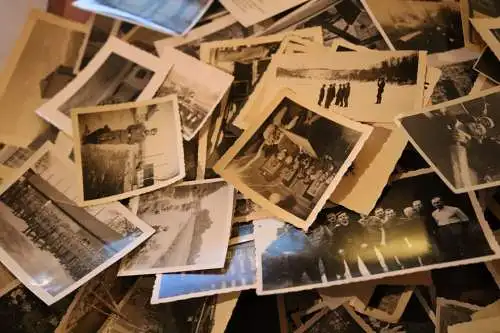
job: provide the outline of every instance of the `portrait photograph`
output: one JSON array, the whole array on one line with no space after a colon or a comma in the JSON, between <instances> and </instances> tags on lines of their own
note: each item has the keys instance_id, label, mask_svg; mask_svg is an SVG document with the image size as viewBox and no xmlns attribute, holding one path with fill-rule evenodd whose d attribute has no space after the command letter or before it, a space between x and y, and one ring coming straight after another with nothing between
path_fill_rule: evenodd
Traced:
<instances>
[{"instance_id":1,"label":"portrait photograph","mask_svg":"<svg viewBox=\"0 0 500 333\"><path fill-rule=\"evenodd\" d=\"M425 171L420 175L396 180L387 187L370 215L359 214L340 206L323 209L314 223L307 232L277 220L262 220L254 223L257 264L257 294L262 295L297 291L376 279L489 260L498 256L499 247L487 223L482 216L477 215L477 202L471 194L454 194L432 171Z\"/></svg>"},{"instance_id":2,"label":"portrait photograph","mask_svg":"<svg viewBox=\"0 0 500 333\"><path fill-rule=\"evenodd\" d=\"M400 50L426 50L430 53L443 52L464 47L464 41L462 25L461 10L460 5L458 1L437 0L433 1L395 0L382 1L374 0L361 0L366 5L374 20L382 27L383 33L387 38L393 49Z\"/></svg>"},{"instance_id":3,"label":"portrait photograph","mask_svg":"<svg viewBox=\"0 0 500 333\"><path fill-rule=\"evenodd\" d=\"M91 107L97 105L105 105L123 103L152 98L171 68L171 64L114 37L110 37L104 45L84 69L72 80L59 91L49 100L37 108L35 112L42 118L67 134L73 137L73 130L71 120L71 112L72 108Z\"/></svg>"},{"instance_id":4,"label":"portrait photograph","mask_svg":"<svg viewBox=\"0 0 500 333\"><path fill-rule=\"evenodd\" d=\"M229 74L170 47L167 47L160 52L161 57L167 61L173 63L172 68L169 72L165 80L157 92L155 97L161 97L173 94L177 95L179 106L183 136L185 140L190 141L200 130L212 113L224 95L232 84L233 77Z\"/></svg>"},{"instance_id":5,"label":"portrait photograph","mask_svg":"<svg viewBox=\"0 0 500 333\"><path fill-rule=\"evenodd\" d=\"M496 88L477 94L467 96L448 102L425 108L424 112L400 118L397 121L406 132L412 144L429 165L433 167L441 178L453 191L457 193L497 186L500 184L500 172L497 161L500 155L500 132L497 124L500 120L500 116L495 112L494 107L500 100L500 89Z\"/></svg>"},{"instance_id":6,"label":"portrait photograph","mask_svg":"<svg viewBox=\"0 0 500 333\"><path fill-rule=\"evenodd\" d=\"M74 165L65 157L59 156L48 142L20 168L16 170L11 182L3 185L0 191L0 227L3 231L0 240L0 260L21 282L43 301L49 305L61 299L122 258L153 234L154 230L118 202L84 209L75 204L77 190L74 184Z\"/></svg>"},{"instance_id":7,"label":"portrait photograph","mask_svg":"<svg viewBox=\"0 0 500 333\"><path fill-rule=\"evenodd\" d=\"M138 200L137 216L146 222L157 232L141 247L123 261L119 272L119 276L168 273L220 268L224 266L231 228L234 197L234 188L221 179L213 179L180 183L181 184L164 188L138 196L131 200Z\"/></svg>"},{"instance_id":8,"label":"portrait photograph","mask_svg":"<svg viewBox=\"0 0 500 333\"><path fill-rule=\"evenodd\" d=\"M500 58L500 18L484 18L482 17L480 18L471 19L471 23L480 35L484 41L498 58ZM498 15L500 17L500 6L499 4Z\"/></svg>"},{"instance_id":9,"label":"portrait photograph","mask_svg":"<svg viewBox=\"0 0 500 333\"><path fill-rule=\"evenodd\" d=\"M184 156L179 112L176 95L172 95L147 101L74 109L72 113L73 126L75 133L74 139L75 157L81 191L79 198L79 205L88 205L119 200L151 191L170 185L184 178L185 174Z\"/></svg>"},{"instance_id":10,"label":"portrait photograph","mask_svg":"<svg viewBox=\"0 0 500 333\"><path fill-rule=\"evenodd\" d=\"M225 265L222 269L204 270L192 272L165 274L158 274L156 280L151 300L151 304L156 304L176 301L190 298L194 298L250 289L255 289L255 278L256 274L255 257L255 249L253 241L233 245L228 248Z\"/></svg>"},{"instance_id":11,"label":"portrait photograph","mask_svg":"<svg viewBox=\"0 0 500 333\"><path fill-rule=\"evenodd\" d=\"M300 228L307 229L339 182L371 133L372 127L355 122L334 114L328 114L316 106L304 103L291 92L284 89L276 96L275 100L262 111L260 120L247 129L214 167L214 171L231 183L245 196L270 213Z\"/></svg>"}]
</instances>

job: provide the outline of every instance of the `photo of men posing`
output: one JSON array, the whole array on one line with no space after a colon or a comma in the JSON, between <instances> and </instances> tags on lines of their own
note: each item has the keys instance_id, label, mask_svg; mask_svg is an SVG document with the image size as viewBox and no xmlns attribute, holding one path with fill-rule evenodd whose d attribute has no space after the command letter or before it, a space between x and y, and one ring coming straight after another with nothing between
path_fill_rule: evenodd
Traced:
<instances>
[{"instance_id":1,"label":"photo of men posing","mask_svg":"<svg viewBox=\"0 0 500 333\"><path fill-rule=\"evenodd\" d=\"M348 82L344 84L339 84L337 89L335 83L329 84L328 87L325 83L321 88L319 94L318 105L321 106L329 110L331 105L333 108L336 106L341 107L348 107L348 103L350 94L350 83ZM332 106L334 101L335 106Z\"/></svg>"},{"instance_id":2,"label":"photo of men posing","mask_svg":"<svg viewBox=\"0 0 500 333\"><path fill-rule=\"evenodd\" d=\"M258 290L262 293L271 293L287 288L299 290L344 283L354 278L371 276L376 279L377 275L418 268L422 270L428 270L432 268L464 264L464 260L483 257L494 253L483 231L487 226L480 225L467 194L453 194L435 173L429 173L424 175L398 180L387 188L371 214L367 215L358 214L341 206L323 209L307 233L276 220L266 220L261 224L256 225L255 232L258 260L261 260L261 283Z\"/></svg>"}]
</instances>

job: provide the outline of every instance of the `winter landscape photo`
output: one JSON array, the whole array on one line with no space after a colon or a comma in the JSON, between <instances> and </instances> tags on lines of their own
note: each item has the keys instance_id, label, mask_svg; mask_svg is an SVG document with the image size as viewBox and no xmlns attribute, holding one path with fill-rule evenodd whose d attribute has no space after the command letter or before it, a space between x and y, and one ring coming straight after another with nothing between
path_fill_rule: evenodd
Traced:
<instances>
[{"instance_id":1,"label":"winter landscape photo","mask_svg":"<svg viewBox=\"0 0 500 333\"><path fill-rule=\"evenodd\" d=\"M76 155L80 164L83 189L83 201L90 201L104 199L109 201L113 198L125 198L133 195L134 191L143 191L149 187L165 186L183 178L185 171L183 160L182 138L180 132L180 122L175 99L167 97L142 104L124 104L114 106L101 111L82 113L73 115L78 127L79 140Z\"/></svg>"},{"instance_id":2,"label":"winter landscape photo","mask_svg":"<svg viewBox=\"0 0 500 333\"><path fill-rule=\"evenodd\" d=\"M173 187L165 188L139 196L138 216L155 229L156 233L141 247L132 255L125 259L120 271L120 275L136 275L185 271L190 268L205 269L223 267L227 248L225 243L221 241L222 237L229 239L231 224L234 189L225 182L220 180L208 180L191 182Z\"/></svg>"}]
</instances>

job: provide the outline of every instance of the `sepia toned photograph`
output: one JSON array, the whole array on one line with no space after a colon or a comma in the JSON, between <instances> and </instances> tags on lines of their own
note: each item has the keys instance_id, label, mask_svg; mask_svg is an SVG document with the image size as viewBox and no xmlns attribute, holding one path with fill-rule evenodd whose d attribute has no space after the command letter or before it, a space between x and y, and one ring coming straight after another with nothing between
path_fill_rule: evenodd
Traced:
<instances>
[{"instance_id":1,"label":"sepia toned photograph","mask_svg":"<svg viewBox=\"0 0 500 333\"><path fill-rule=\"evenodd\" d=\"M201 129L231 85L233 80L232 76L222 71L172 48L168 47L160 51L161 58L174 64L169 72L164 82L156 93L156 97L166 96L172 94L176 94L178 99L183 136L185 140L190 141Z\"/></svg>"},{"instance_id":2,"label":"sepia toned photograph","mask_svg":"<svg viewBox=\"0 0 500 333\"><path fill-rule=\"evenodd\" d=\"M150 277L140 277L137 282L118 305L119 312L110 316L104 324L97 332L102 333L127 332L157 332L180 333L211 333L214 325L215 311L217 304L217 296L190 299L166 304L154 305L150 304L151 294L153 289L154 277Z\"/></svg>"},{"instance_id":3,"label":"sepia toned photograph","mask_svg":"<svg viewBox=\"0 0 500 333\"><path fill-rule=\"evenodd\" d=\"M455 325L461 323L468 322L472 320L472 315L476 312L482 309L482 307L475 305L439 297L437 298L436 313L436 333L447 333L449 326Z\"/></svg>"},{"instance_id":4,"label":"sepia toned photograph","mask_svg":"<svg viewBox=\"0 0 500 333\"><path fill-rule=\"evenodd\" d=\"M164 80L171 67L171 64L114 37L110 38L89 63L76 77L44 104L37 108L35 112L42 118L67 134L73 137L73 130L71 122L71 109L75 108L122 103L151 98Z\"/></svg>"},{"instance_id":5,"label":"sepia toned photograph","mask_svg":"<svg viewBox=\"0 0 500 333\"><path fill-rule=\"evenodd\" d=\"M464 40L460 5L458 1L437 0L433 1L395 0L382 1L374 0L360 0L367 5L367 9L382 28L383 32L394 50L426 50L430 53L443 52L464 47Z\"/></svg>"},{"instance_id":6,"label":"sepia toned photograph","mask_svg":"<svg viewBox=\"0 0 500 333\"><path fill-rule=\"evenodd\" d=\"M428 65L435 67L441 70L441 75L431 95L431 104L437 104L453 100L468 95L471 91L479 74L472 68L481 54L464 48L441 53L436 53L428 56Z\"/></svg>"},{"instance_id":7,"label":"sepia toned photograph","mask_svg":"<svg viewBox=\"0 0 500 333\"><path fill-rule=\"evenodd\" d=\"M185 165L185 174L184 181L192 181L197 179L199 166L198 156L199 152L199 143L198 136L194 136L196 137L190 141L183 140L184 163ZM203 172L204 174L204 169Z\"/></svg>"},{"instance_id":8,"label":"sepia toned photograph","mask_svg":"<svg viewBox=\"0 0 500 333\"><path fill-rule=\"evenodd\" d=\"M422 156L436 171L442 179L455 193L459 193L496 186L500 185L500 173L497 160L500 153L500 133L496 125L500 120L498 114L494 111L494 107L500 100L500 89L495 89L461 98L455 100L426 108L424 113L419 113L401 118L397 120L407 133L412 144Z\"/></svg>"},{"instance_id":9,"label":"sepia toned photograph","mask_svg":"<svg viewBox=\"0 0 500 333\"><path fill-rule=\"evenodd\" d=\"M67 20L59 16L38 10L34 10L29 13L23 29L19 30L19 38L13 46L11 55L6 48L1 53L6 55L2 70L2 82L0 88L0 106L2 118L7 120L0 122L0 141L8 145L26 147L40 134L48 128L47 123L38 117L33 111L42 105L74 77L73 72L77 59L79 50L85 37L87 26L78 22ZM12 126L19 123L23 126ZM13 27L12 32L17 31Z\"/></svg>"},{"instance_id":10,"label":"sepia toned photograph","mask_svg":"<svg viewBox=\"0 0 500 333\"><path fill-rule=\"evenodd\" d=\"M275 57L274 75L276 79L275 86L289 88L304 97L308 96L311 103L315 103L329 113L338 113L354 120L366 122L392 122L395 116L401 113L408 113L421 108L424 89L426 62L426 55L420 52L406 51L382 52L342 52L318 54L312 55L308 54L280 55ZM248 121L253 121L260 116L256 111ZM272 89L268 90L266 102L271 100Z\"/></svg>"},{"instance_id":11,"label":"sepia toned photograph","mask_svg":"<svg viewBox=\"0 0 500 333\"><path fill-rule=\"evenodd\" d=\"M43 301L49 305L59 300L120 259L148 238L155 231L117 202L107 205L96 206L86 209L77 207L74 201L77 191L73 184L74 176L74 167L67 157L59 157L48 142L26 162L24 166L16 170L16 174L11 183L5 184L0 190L0 227L3 231L0 238L0 260L21 282Z\"/></svg>"},{"instance_id":12,"label":"sepia toned photograph","mask_svg":"<svg viewBox=\"0 0 500 333\"><path fill-rule=\"evenodd\" d=\"M304 229L308 228L339 182L371 133L373 128L334 114L327 114L321 108L303 102L289 91L283 90L263 112L261 119L248 129L243 134L214 167L214 171L233 184L238 190L265 210L277 217ZM325 136L330 139L325 142Z\"/></svg>"},{"instance_id":13,"label":"sepia toned photograph","mask_svg":"<svg viewBox=\"0 0 500 333\"><path fill-rule=\"evenodd\" d=\"M247 199L243 197L236 199L233 217L233 223L249 222L255 220L260 219L273 218L272 214L267 212L250 199Z\"/></svg>"},{"instance_id":14,"label":"sepia toned photograph","mask_svg":"<svg viewBox=\"0 0 500 333\"><path fill-rule=\"evenodd\" d=\"M183 179L185 175L184 156L180 120L176 96L172 95L147 101L77 109L72 112L73 127L75 132L74 141L76 162L79 172L79 184L82 190L78 201L80 205L88 205L119 200L167 186Z\"/></svg>"},{"instance_id":15,"label":"sepia toned photograph","mask_svg":"<svg viewBox=\"0 0 500 333\"><path fill-rule=\"evenodd\" d=\"M254 222L257 263L257 292L261 295L297 291L376 279L410 273L491 260L499 253L499 247L487 223L482 216L476 215L477 202L471 194L454 194L433 172L427 171L418 176L405 178L392 182L377 203L376 208L369 215L359 214L340 206L323 209L307 233L277 220L265 220Z\"/></svg>"},{"instance_id":16,"label":"sepia toned photograph","mask_svg":"<svg viewBox=\"0 0 500 333\"><path fill-rule=\"evenodd\" d=\"M0 264L0 298L2 297L20 284L20 281L13 276L11 272L4 266ZM1 186L1 181L0 184Z\"/></svg>"},{"instance_id":17,"label":"sepia toned photograph","mask_svg":"<svg viewBox=\"0 0 500 333\"><path fill-rule=\"evenodd\" d=\"M226 256L226 261L223 268L219 269L180 273L168 274L161 274L157 275L155 284L151 300L152 304L166 303L185 299L194 298L250 289L255 289L256 266L255 265L255 247L253 242L243 242L245 243L236 244L229 247Z\"/></svg>"},{"instance_id":18,"label":"sepia toned photograph","mask_svg":"<svg viewBox=\"0 0 500 333\"><path fill-rule=\"evenodd\" d=\"M481 17L470 20L473 26L480 35L483 40L489 47L498 58L500 58L500 18L485 18ZM500 16L500 5L498 11L499 11L498 16Z\"/></svg>"},{"instance_id":19,"label":"sepia toned photograph","mask_svg":"<svg viewBox=\"0 0 500 333\"><path fill-rule=\"evenodd\" d=\"M368 316L391 323L397 323L401 318L413 294L413 287L397 285L377 285L368 303L366 308L361 311L358 311Z\"/></svg>"},{"instance_id":20,"label":"sepia toned photograph","mask_svg":"<svg viewBox=\"0 0 500 333\"><path fill-rule=\"evenodd\" d=\"M137 216L151 226L156 232L142 247L122 261L122 265L119 272L119 276L181 272L195 270L223 268L224 264L230 235L234 196L234 188L221 179L215 179L182 183L178 185L164 188L139 196Z\"/></svg>"},{"instance_id":21,"label":"sepia toned photograph","mask_svg":"<svg viewBox=\"0 0 500 333\"><path fill-rule=\"evenodd\" d=\"M496 84L500 84L500 61L490 47L486 47L481 55L474 65L474 70L475 70L486 77L491 81Z\"/></svg>"}]
</instances>

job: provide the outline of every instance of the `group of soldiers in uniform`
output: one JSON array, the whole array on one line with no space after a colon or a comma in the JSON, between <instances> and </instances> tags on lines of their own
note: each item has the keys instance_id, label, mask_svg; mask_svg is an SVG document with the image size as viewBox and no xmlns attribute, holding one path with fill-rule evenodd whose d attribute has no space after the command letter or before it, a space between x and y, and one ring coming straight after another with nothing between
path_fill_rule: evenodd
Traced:
<instances>
[{"instance_id":1,"label":"group of soldiers in uniform","mask_svg":"<svg viewBox=\"0 0 500 333\"><path fill-rule=\"evenodd\" d=\"M328 87L324 83L319 92L318 105L329 109L335 99L335 105L341 107L348 107L349 99L351 88L350 83L348 82L344 84L339 84L338 91L336 88L336 84L334 83L328 85Z\"/></svg>"}]
</instances>

